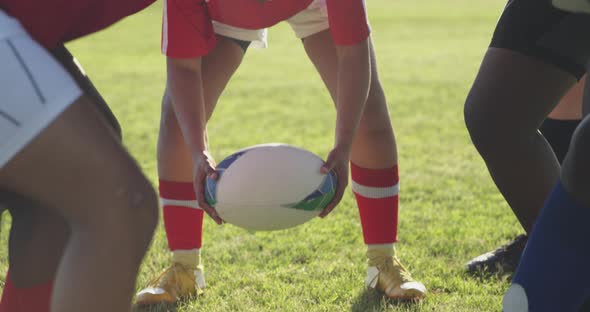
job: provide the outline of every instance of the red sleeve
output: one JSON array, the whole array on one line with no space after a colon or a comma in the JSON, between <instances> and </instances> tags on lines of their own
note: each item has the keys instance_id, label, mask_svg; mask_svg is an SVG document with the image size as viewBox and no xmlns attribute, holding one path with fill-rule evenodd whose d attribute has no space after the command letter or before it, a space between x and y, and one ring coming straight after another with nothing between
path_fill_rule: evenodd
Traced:
<instances>
[{"instance_id":1,"label":"red sleeve","mask_svg":"<svg viewBox=\"0 0 590 312\"><path fill-rule=\"evenodd\" d=\"M366 15L364 0L327 0L327 6L330 29L334 40L337 45L354 45L369 37L370 31Z\"/></svg>"},{"instance_id":2,"label":"red sleeve","mask_svg":"<svg viewBox=\"0 0 590 312\"><path fill-rule=\"evenodd\" d=\"M164 0L164 7L162 33L162 51L166 56L178 58L190 58L202 56L207 54L215 47L215 36L212 24L205 1L187 0Z\"/></svg>"},{"instance_id":3,"label":"red sleeve","mask_svg":"<svg viewBox=\"0 0 590 312\"><path fill-rule=\"evenodd\" d=\"M136 0L77 0L73 1L55 0L0 0L0 10L4 10L13 17L17 18L35 40L48 49L53 49L66 42L101 30L115 23L120 20L141 10L152 4L155 0L140 1Z\"/></svg>"}]
</instances>

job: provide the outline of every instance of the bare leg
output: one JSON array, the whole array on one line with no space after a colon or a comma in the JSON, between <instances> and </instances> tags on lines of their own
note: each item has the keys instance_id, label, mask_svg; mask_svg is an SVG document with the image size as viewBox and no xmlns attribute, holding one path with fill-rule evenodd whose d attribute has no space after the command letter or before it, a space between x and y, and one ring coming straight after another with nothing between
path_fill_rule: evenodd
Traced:
<instances>
[{"instance_id":1,"label":"bare leg","mask_svg":"<svg viewBox=\"0 0 590 312\"><path fill-rule=\"evenodd\" d=\"M12 220L9 250L11 277L16 286L24 288L48 282L53 280L69 237L69 227L66 221L59 215L52 213L49 209L41 207L36 203L14 194L2 194L3 202L8 206L15 209L10 209ZM75 79L81 88L92 98L93 102L104 117L113 128L118 137L122 136L120 126L102 97L66 48L62 46L53 51L54 56L68 71Z\"/></svg>"},{"instance_id":2,"label":"bare leg","mask_svg":"<svg viewBox=\"0 0 590 312\"><path fill-rule=\"evenodd\" d=\"M0 184L1 188L28 198L64 218L71 228L71 236L57 270L52 301L52 311L128 311L139 265L149 243L157 221L157 204L151 187L135 163L120 144L93 105L86 98L81 98L67 110L0 171Z\"/></svg>"},{"instance_id":3,"label":"bare leg","mask_svg":"<svg viewBox=\"0 0 590 312\"><path fill-rule=\"evenodd\" d=\"M163 98L162 107L160 129L158 141L158 173L160 178L166 180L192 182L193 180L192 159L186 145L177 121L170 98L166 92ZM203 84L204 96L206 108L207 120L211 117L216 104L221 94L225 88L233 74L241 63L245 52L235 43L231 40L223 37L218 36L218 41L215 50L211 53L203 58Z\"/></svg>"},{"instance_id":4,"label":"bare leg","mask_svg":"<svg viewBox=\"0 0 590 312\"><path fill-rule=\"evenodd\" d=\"M391 167L397 163L397 153L394 135L392 129L384 93L378 77L374 49L371 43L371 82L368 97L351 152L351 161L359 166L378 169ZM305 50L319 72L334 101L336 97L337 85L337 74L336 51L328 30L304 39Z\"/></svg>"},{"instance_id":5,"label":"bare leg","mask_svg":"<svg viewBox=\"0 0 590 312\"><path fill-rule=\"evenodd\" d=\"M399 183L396 145L383 90L378 77L375 53L372 43L370 43L371 71L371 81L367 99L357 132L353 142L351 153L352 178L353 182L352 187L357 200L364 239L368 249L367 254L369 266L367 280L367 286L376 288L392 299L417 300L425 296L426 288L422 284L412 279L395 254L394 244L397 240L398 206L398 195L396 190ZM305 50L321 76L335 102L337 91L337 75L338 67L335 47L329 31L324 31L304 39ZM364 192L368 189L373 190L369 199ZM380 181L380 185L368 184Z\"/></svg>"},{"instance_id":6,"label":"bare leg","mask_svg":"<svg viewBox=\"0 0 590 312\"><path fill-rule=\"evenodd\" d=\"M69 237L69 226L63 218L46 208L40 207L37 203L13 195L5 201L9 207L12 219L9 243L9 258L11 279L15 286L21 288L27 288L53 281Z\"/></svg>"},{"instance_id":7,"label":"bare leg","mask_svg":"<svg viewBox=\"0 0 590 312\"><path fill-rule=\"evenodd\" d=\"M172 266L158 278L152 281L148 287L138 293L136 301L137 305L147 305L165 302L174 302L179 298L186 298L200 294L205 286L203 274L204 267L201 262L200 250L202 245L202 227L204 215L202 210L193 204L195 197L193 181L193 162L178 123L171 99L166 92L163 98L160 128L158 142L158 172L160 180L160 196L167 200L175 200L172 206L163 201L163 219L169 248L172 252ZM208 120L211 116L218 99L235 71L241 63L244 53L241 47L230 39L218 36L216 48L202 60L202 70L205 107Z\"/></svg>"},{"instance_id":8,"label":"bare leg","mask_svg":"<svg viewBox=\"0 0 590 312\"><path fill-rule=\"evenodd\" d=\"M555 67L514 52L502 49L489 48L465 105L465 118L468 129L474 144L484 159L495 182L511 207L525 230L529 233L546 198L557 180L559 173L559 165L549 145L537 130L540 124L575 81L573 76Z\"/></svg>"}]
</instances>

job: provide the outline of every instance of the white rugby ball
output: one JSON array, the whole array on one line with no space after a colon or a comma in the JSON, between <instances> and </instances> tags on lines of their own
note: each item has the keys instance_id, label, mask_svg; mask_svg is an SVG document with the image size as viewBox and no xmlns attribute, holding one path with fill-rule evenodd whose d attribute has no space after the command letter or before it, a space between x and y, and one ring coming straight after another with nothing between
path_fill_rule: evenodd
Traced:
<instances>
[{"instance_id":1,"label":"white rugby ball","mask_svg":"<svg viewBox=\"0 0 590 312\"><path fill-rule=\"evenodd\" d=\"M324 162L320 157L306 150L285 144L275 143L252 146L239 151L226 158L217 165L218 180L207 178L205 193L207 202L214 207L222 219L228 223L250 230L263 231L280 230L296 226L305 222L318 215L334 197L337 183L336 175L332 172L324 175L320 173L320 169Z\"/></svg>"}]
</instances>

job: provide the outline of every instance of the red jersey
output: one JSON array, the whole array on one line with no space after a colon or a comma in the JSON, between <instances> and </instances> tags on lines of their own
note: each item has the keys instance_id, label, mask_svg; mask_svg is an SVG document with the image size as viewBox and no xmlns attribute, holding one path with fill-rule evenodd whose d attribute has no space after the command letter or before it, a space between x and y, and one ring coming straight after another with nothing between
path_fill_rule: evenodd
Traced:
<instances>
[{"instance_id":1,"label":"red jersey","mask_svg":"<svg viewBox=\"0 0 590 312\"><path fill-rule=\"evenodd\" d=\"M125 17L139 11L152 4L156 0L0 0L0 9L19 20L23 26L35 40L45 47L51 49L63 43L89 34L105 28Z\"/></svg>"},{"instance_id":2,"label":"red jersey","mask_svg":"<svg viewBox=\"0 0 590 312\"><path fill-rule=\"evenodd\" d=\"M291 17L304 10L311 4L314 0L275 0L262 2L258 0L164 0L163 37L163 51L167 56L185 58L202 56L208 54L215 45L215 35L211 21L215 21L231 26L248 29L260 29L272 26ZM350 45L358 43L367 38L370 32L367 21L364 0L326 0L329 27L336 45Z\"/></svg>"}]
</instances>

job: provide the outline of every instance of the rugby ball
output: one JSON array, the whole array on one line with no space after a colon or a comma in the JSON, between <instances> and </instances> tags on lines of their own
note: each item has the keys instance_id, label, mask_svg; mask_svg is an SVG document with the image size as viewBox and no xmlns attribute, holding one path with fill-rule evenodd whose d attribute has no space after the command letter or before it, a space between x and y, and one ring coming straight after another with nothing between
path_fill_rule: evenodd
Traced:
<instances>
[{"instance_id":1,"label":"rugby ball","mask_svg":"<svg viewBox=\"0 0 590 312\"><path fill-rule=\"evenodd\" d=\"M335 173L321 174L320 169L324 162L320 157L306 150L285 144L274 143L252 146L236 152L223 160L217 166L218 177L215 181L209 177L206 181L205 193L207 202L214 207L222 219L228 223L250 230L259 231L281 230L299 225L311 219L319 214L335 196L337 179Z\"/></svg>"}]
</instances>

